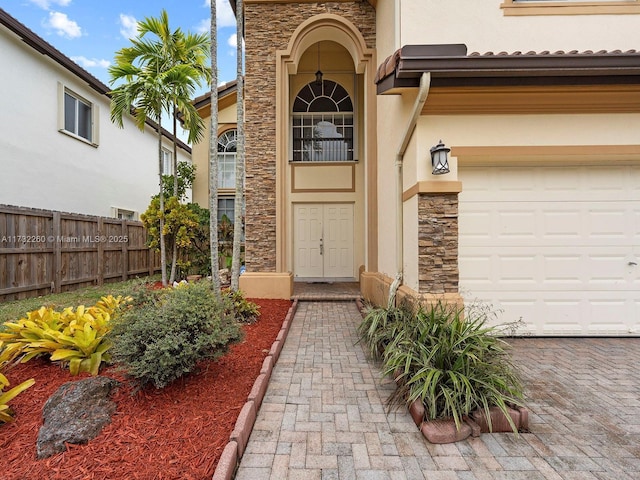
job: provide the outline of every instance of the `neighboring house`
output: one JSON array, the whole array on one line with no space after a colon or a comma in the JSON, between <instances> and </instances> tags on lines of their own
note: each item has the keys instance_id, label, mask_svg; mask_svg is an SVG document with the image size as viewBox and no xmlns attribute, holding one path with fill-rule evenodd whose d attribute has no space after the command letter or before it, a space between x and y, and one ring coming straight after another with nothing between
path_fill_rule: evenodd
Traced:
<instances>
[{"instance_id":1,"label":"neighboring house","mask_svg":"<svg viewBox=\"0 0 640 480\"><path fill-rule=\"evenodd\" d=\"M150 123L144 132L139 131L131 119L125 117L123 130L110 122L109 88L0 8L0 63L4 66L0 83L3 92L0 98L0 161L1 175L0 204L5 204L119 218L136 219L149 206L151 196L158 192L158 144L157 129ZM164 130L163 151L164 168L172 165L173 150L172 135ZM191 161L191 151L189 146L179 140L178 161Z\"/></svg>"},{"instance_id":2,"label":"neighboring house","mask_svg":"<svg viewBox=\"0 0 640 480\"><path fill-rule=\"evenodd\" d=\"M450 0L307 2L249 0L245 1L246 220L246 273L241 276L241 288L250 296L289 297L293 281L359 281L364 297L383 304L394 279L403 280L399 292L426 301L441 298L451 302L482 300L492 304L502 322L523 321L522 331L538 335L640 335L640 56L638 40L640 1ZM448 174L432 175L431 151L441 140L450 150Z\"/></svg>"},{"instance_id":3,"label":"neighboring house","mask_svg":"<svg viewBox=\"0 0 640 480\"><path fill-rule=\"evenodd\" d=\"M218 108L219 112L218 131L218 162L219 168L218 195L218 217L220 220L224 214L233 222L234 218L235 194L236 137L237 129L236 82L232 81L218 87ZM196 168L196 176L193 187L193 202L198 204L203 208L209 208L209 180L208 176L209 154L209 134L211 123L211 102L210 93L206 93L193 101L200 115L205 121L205 132L207 132L203 141L194 145L192 154L193 164Z\"/></svg>"}]
</instances>

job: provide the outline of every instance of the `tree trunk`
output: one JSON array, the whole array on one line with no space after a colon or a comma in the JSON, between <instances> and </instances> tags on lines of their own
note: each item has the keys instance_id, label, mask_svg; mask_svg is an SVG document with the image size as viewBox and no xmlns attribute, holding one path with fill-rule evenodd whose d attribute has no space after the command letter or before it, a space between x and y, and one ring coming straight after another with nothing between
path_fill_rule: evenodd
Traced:
<instances>
[{"instance_id":1,"label":"tree trunk","mask_svg":"<svg viewBox=\"0 0 640 480\"><path fill-rule=\"evenodd\" d=\"M210 236L211 265L213 285L216 294L220 299L221 295L220 288L221 288L219 271L218 238L218 157L217 153L218 133L218 95L217 88L218 80L217 57L217 33L216 0L211 0L211 29L210 33L211 37L211 117L210 135L209 156L209 190Z\"/></svg>"},{"instance_id":2,"label":"tree trunk","mask_svg":"<svg viewBox=\"0 0 640 480\"><path fill-rule=\"evenodd\" d=\"M177 160L177 131L176 108L174 103L173 110L173 156L172 160L173 170L173 194L177 199L178 195L178 183ZM172 254L171 269L169 281L172 285L175 280L177 264L177 238L175 238L172 250ZM175 233L177 237L177 232L175 232Z\"/></svg>"},{"instance_id":3,"label":"tree trunk","mask_svg":"<svg viewBox=\"0 0 640 480\"><path fill-rule=\"evenodd\" d=\"M164 205L164 200L162 174L163 169L162 148L162 136L161 117L159 114L158 119L158 146L159 150L158 154L159 158L159 217L159 237L160 245L161 267L162 283L163 287L167 287L166 249L164 231L164 216L165 212Z\"/></svg>"},{"instance_id":4,"label":"tree trunk","mask_svg":"<svg viewBox=\"0 0 640 480\"><path fill-rule=\"evenodd\" d=\"M236 7L237 29L237 133L236 156L236 177L234 211L234 227L231 280L231 290L235 291L239 290L240 261L242 240L244 227L243 222L244 199L245 169L244 106L243 49L243 0L236 0Z\"/></svg>"}]
</instances>

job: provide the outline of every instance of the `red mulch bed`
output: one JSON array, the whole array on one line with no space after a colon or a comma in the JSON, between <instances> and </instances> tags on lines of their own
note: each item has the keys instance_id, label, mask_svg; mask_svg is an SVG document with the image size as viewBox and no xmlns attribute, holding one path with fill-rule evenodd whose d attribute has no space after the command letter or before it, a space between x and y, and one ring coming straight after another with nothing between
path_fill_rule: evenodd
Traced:
<instances>
[{"instance_id":1,"label":"red mulch bed","mask_svg":"<svg viewBox=\"0 0 640 480\"><path fill-rule=\"evenodd\" d=\"M221 454L265 358L282 325L291 303L286 300L253 299L260 307L261 315L257 324L244 326L245 335L242 343L232 346L228 354L216 361L204 362L197 373L188 376L161 390L146 389L133 396L131 387L125 383L113 397L118 406L111 424L104 428L101 434L87 445L67 445L67 451L42 460L36 460L36 439L42 422L41 415L44 403L63 383L78 379L58 367L38 358L4 372L13 386L33 377L37 383L9 402L15 412L15 422L0 426L0 477L4 480L42 479L55 480L93 479L196 480L211 478ZM100 373L126 382L123 376L110 367Z\"/></svg>"}]
</instances>

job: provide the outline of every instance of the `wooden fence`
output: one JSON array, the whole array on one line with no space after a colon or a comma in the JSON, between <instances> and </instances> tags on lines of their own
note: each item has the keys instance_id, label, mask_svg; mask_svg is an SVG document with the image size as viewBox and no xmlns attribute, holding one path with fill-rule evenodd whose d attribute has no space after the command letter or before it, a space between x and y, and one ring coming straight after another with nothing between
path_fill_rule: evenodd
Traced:
<instances>
[{"instance_id":1,"label":"wooden fence","mask_svg":"<svg viewBox=\"0 0 640 480\"><path fill-rule=\"evenodd\" d=\"M146 246L147 234L141 222L20 207L0 205L0 301L4 301L72 290L89 285L95 285L149 275L160 270L160 257Z\"/></svg>"}]
</instances>

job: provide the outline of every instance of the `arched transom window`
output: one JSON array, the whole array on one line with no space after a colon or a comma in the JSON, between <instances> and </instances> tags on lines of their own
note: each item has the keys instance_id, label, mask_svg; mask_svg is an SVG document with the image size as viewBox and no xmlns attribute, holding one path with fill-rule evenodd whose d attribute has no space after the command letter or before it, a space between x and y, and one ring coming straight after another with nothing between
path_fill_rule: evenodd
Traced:
<instances>
[{"instance_id":1,"label":"arched transom window","mask_svg":"<svg viewBox=\"0 0 640 480\"><path fill-rule=\"evenodd\" d=\"M339 84L330 80L324 80L320 83L312 82L304 86L297 95L294 101L292 115L292 161L297 162L311 162L324 161L328 162L349 161L354 161L354 126L353 103L347 91Z\"/></svg>"},{"instance_id":2,"label":"arched transom window","mask_svg":"<svg viewBox=\"0 0 640 480\"><path fill-rule=\"evenodd\" d=\"M231 130L227 130L218 137L218 165L219 171L218 188L226 188L235 189L235 172L236 158L237 132L236 128Z\"/></svg>"}]
</instances>

